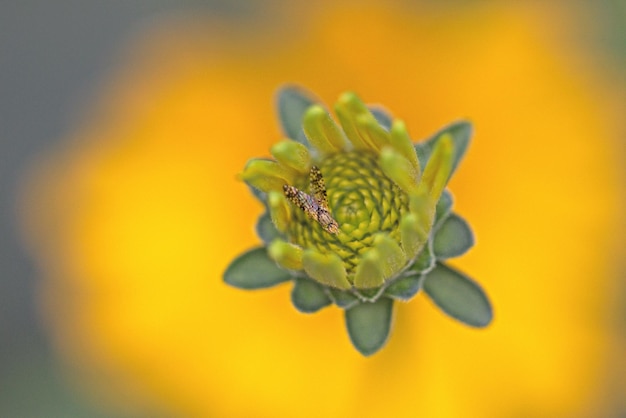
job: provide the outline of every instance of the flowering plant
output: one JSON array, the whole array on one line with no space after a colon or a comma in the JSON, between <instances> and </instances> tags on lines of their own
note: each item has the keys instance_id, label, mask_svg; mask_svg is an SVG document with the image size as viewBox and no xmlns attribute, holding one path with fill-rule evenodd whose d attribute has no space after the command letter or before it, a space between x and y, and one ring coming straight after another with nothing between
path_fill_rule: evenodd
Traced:
<instances>
[{"instance_id":1,"label":"flowering plant","mask_svg":"<svg viewBox=\"0 0 626 418\"><path fill-rule=\"evenodd\" d=\"M274 145L271 150L274 159L251 159L240 176L267 210L257 222L257 232L265 245L247 251L232 262L224 274L225 283L244 289L257 289L273 286L286 281L293 281L292 302L300 312L312 313L333 303L344 310L348 333L355 348L364 355L370 355L382 348L390 333L393 301L408 301L422 289L446 314L470 326L485 327L493 319L490 302L481 287L462 273L446 265L445 260L465 253L474 243L472 231L463 218L452 212L452 194L444 188L464 154L471 136L471 125L465 121L451 124L425 141L413 145L403 121L391 118L383 109L366 106L355 93L343 93L334 107L340 124L335 122L327 110L308 94L295 87L286 87L278 93L278 107L282 128L288 138Z\"/></svg>"}]
</instances>

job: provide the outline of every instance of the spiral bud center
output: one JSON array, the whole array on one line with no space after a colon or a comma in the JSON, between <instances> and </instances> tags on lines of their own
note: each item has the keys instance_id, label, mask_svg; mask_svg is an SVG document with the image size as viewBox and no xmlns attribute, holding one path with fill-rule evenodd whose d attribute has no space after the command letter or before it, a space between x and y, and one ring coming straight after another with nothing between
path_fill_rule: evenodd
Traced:
<instances>
[{"instance_id":1,"label":"spiral bud center","mask_svg":"<svg viewBox=\"0 0 626 418\"><path fill-rule=\"evenodd\" d=\"M381 170L376 153L368 150L355 150L330 155L318 163L325 180L330 212L339 225L340 232L336 235L330 234L317 223L309 218L301 211L295 211L287 233L290 241L304 248L313 248L322 253L334 252L341 257L350 276L362 255L373 245L374 234L385 233L400 243L399 225L402 214L408 211L408 196L391 180ZM308 178L304 176L299 180L298 187L305 191L310 189Z\"/></svg>"}]
</instances>

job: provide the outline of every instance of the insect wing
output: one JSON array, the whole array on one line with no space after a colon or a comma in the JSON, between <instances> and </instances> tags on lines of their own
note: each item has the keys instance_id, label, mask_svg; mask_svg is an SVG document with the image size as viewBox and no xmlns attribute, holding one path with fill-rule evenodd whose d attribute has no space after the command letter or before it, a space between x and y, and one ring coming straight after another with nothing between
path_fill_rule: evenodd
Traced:
<instances>
[{"instance_id":1,"label":"insect wing","mask_svg":"<svg viewBox=\"0 0 626 418\"><path fill-rule=\"evenodd\" d=\"M294 204L302 210L311 218L316 221L318 220L318 212L319 206L314 197L313 197L293 186L285 185L283 189L286 197Z\"/></svg>"},{"instance_id":2,"label":"insect wing","mask_svg":"<svg viewBox=\"0 0 626 418\"><path fill-rule=\"evenodd\" d=\"M329 210L328 205L327 196L324 179L320 170L317 166L312 166L310 172L310 180L311 188L313 192L313 196L315 200L319 205L321 207L326 210Z\"/></svg>"}]
</instances>

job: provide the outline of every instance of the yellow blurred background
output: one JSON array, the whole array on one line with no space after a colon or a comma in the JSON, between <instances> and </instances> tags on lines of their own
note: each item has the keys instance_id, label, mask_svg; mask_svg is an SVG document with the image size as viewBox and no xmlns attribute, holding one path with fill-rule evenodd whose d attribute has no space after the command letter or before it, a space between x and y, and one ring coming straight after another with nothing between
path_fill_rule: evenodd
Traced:
<instances>
[{"instance_id":1,"label":"yellow blurred background","mask_svg":"<svg viewBox=\"0 0 626 418\"><path fill-rule=\"evenodd\" d=\"M276 1L114 3L91 7L67 0L55 6L27 2L7 10L5 91L4 167L6 247L1 296L0 416L121 417L617 417L626 415L626 223L624 219L626 179L626 9L619 1L569 2L286 2ZM225 287L220 276L233 257L258 243L253 227L262 208L235 177L249 158L268 155L269 146L281 139L273 96L283 83L302 84L330 105L344 89L357 91L366 102L381 104L405 121L414 140L423 139L451 121L467 117L476 129L468 154L450 185L456 209L473 226L478 245L453 263L483 284L495 308L495 322L485 330L469 329L444 316L423 295L396 307L394 328L386 348L366 359L350 346L340 310L333 306L311 316L298 313L289 302L289 284L253 293Z\"/></svg>"}]
</instances>

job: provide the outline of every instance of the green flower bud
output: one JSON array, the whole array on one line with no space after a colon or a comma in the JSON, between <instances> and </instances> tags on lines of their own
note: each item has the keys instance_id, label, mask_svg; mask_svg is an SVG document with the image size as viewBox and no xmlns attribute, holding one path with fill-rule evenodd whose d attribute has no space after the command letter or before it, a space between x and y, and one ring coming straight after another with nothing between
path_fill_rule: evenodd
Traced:
<instances>
[{"instance_id":1,"label":"green flower bud","mask_svg":"<svg viewBox=\"0 0 626 418\"><path fill-rule=\"evenodd\" d=\"M491 321L491 307L480 286L462 274L445 266L445 259L464 253L474 242L469 225L460 217L451 213L452 199L445 187L468 145L471 128L466 122L451 125L426 142L413 145L404 122L383 115L385 123L380 122L380 110L374 115L356 94L349 92L341 95L335 107L339 121L338 125L322 105L313 103L296 90L286 90L278 100L283 128L294 137L277 143L270 151L276 160L252 159L239 177L253 188L268 210L261 218L257 229L268 246L266 252L255 249L241 256L229 266L225 278L227 283L246 288L266 287L284 281L284 270L288 271L296 282L291 299L301 312L314 312L332 302L346 310L346 321L351 340L362 354L369 355L382 347L389 333L393 300L407 300L423 288L439 307L451 316L471 326L484 326ZM254 270L253 262L266 266L262 275ZM272 260L283 269L272 270L268 263ZM306 109L302 103L312 103Z\"/></svg>"}]
</instances>

